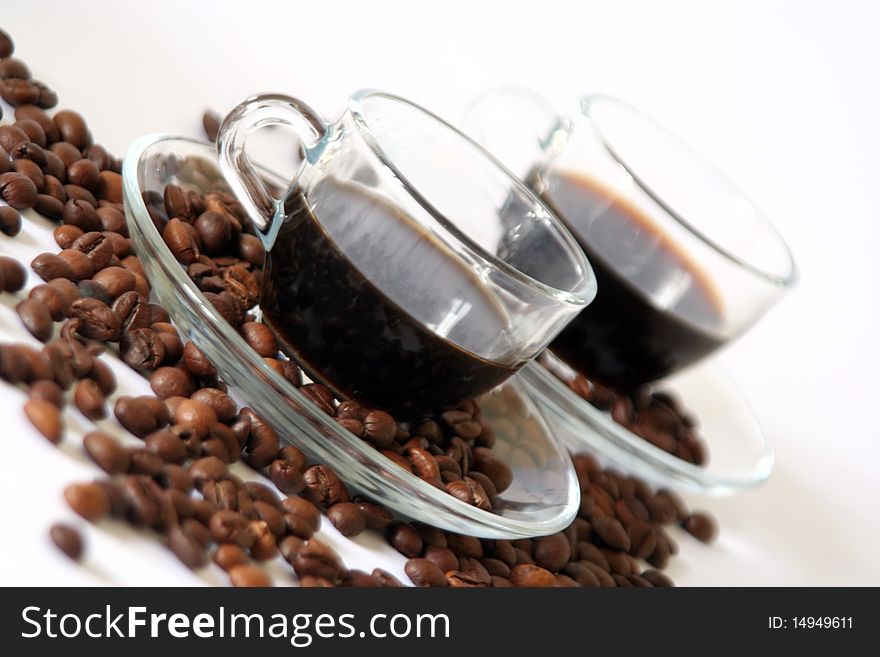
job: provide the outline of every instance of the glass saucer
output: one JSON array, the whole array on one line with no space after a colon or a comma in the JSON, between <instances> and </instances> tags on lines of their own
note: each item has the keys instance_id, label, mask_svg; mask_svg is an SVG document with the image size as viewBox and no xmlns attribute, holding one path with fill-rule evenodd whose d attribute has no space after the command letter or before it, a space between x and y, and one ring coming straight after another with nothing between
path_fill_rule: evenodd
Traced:
<instances>
[{"instance_id":1,"label":"glass saucer","mask_svg":"<svg viewBox=\"0 0 880 657\"><path fill-rule=\"evenodd\" d=\"M726 494L758 485L769 477L774 461L772 449L750 407L735 384L716 363L707 361L665 380L662 387L678 395L686 408L698 418L702 435L708 446L708 464L701 466L691 464L660 449L615 422L609 412L601 411L580 397L546 367L536 362L528 365L517 375L538 402L556 437L574 452L588 450L606 464L628 474L639 476L657 485L710 494ZM564 364L550 356L550 366L562 376L574 374Z\"/></svg>"},{"instance_id":2,"label":"glass saucer","mask_svg":"<svg viewBox=\"0 0 880 657\"><path fill-rule=\"evenodd\" d=\"M544 419L520 383L513 379L480 399L483 412L498 436L493 452L511 467L514 483L499 496L492 512L471 507L395 465L368 444L342 428L263 361L225 320L219 315L168 250L151 219L142 195L162 191L167 183L176 183L187 189L229 191L217 167L214 146L206 142L167 135L148 135L133 143L123 162L124 198L131 236L158 301L168 310L183 339L194 341L214 364L238 401L253 408L275 427L282 439L302 449L310 458L333 467L353 491L370 498L406 517L452 531L487 538L517 538L550 534L565 528L576 515L580 499L576 475L564 449L555 441ZM265 176L283 188L284 181L264 170Z\"/></svg>"}]
</instances>

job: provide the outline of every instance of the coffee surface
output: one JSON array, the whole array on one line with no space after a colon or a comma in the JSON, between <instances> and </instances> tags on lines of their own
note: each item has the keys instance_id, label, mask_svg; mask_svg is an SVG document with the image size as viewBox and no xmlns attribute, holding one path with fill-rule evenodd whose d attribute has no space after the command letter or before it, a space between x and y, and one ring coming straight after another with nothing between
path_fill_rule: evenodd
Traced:
<instances>
[{"instance_id":1,"label":"coffee surface","mask_svg":"<svg viewBox=\"0 0 880 657\"><path fill-rule=\"evenodd\" d=\"M344 397L412 419L448 407L495 387L520 364L505 362L508 320L500 304L465 264L403 211L358 184L326 178L309 191L308 201L299 188L291 191L286 202L287 215L267 259L261 298L264 320L277 334L283 349L296 359L311 375ZM498 361L474 354L478 349L481 354L499 355Z\"/></svg>"},{"instance_id":2,"label":"coffee surface","mask_svg":"<svg viewBox=\"0 0 880 657\"><path fill-rule=\"evenodd\" d=\"M720 301L711 281L675 242L642 211L634 205L614 196L587 177L578 174L551 171L531 178L545 201L567 225L589 258L597 280L598 292L595 300L564 329L551 345L552 351L576 369L615 388L625 390L656 380L701 358L724 342L718 331L723 320Z\"/></svg>"}]
</instances>

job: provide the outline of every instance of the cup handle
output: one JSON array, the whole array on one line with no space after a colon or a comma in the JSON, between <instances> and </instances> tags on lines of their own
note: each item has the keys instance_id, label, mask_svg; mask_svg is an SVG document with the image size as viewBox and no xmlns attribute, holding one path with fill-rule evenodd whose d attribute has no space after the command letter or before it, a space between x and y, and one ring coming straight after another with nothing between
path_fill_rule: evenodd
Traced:
<instances>
[{"instance_id":1,"label":"cup handle","mask_svg":"<svg viewBox=\"0 0 880 657\"><path fill-rule=\"evenodd\" d=\"M250 134L264 127L277 125L288 126L302 139L304 153L303 164L319 155L320 147L328 130L328 125L317 112L299 99L281 94L258 94L250 97L238 105L225 117L218 131L217 150L220 167L227 181L251 218L256 229L268 250L278 230L275 221L280 201L271 194L245 151L246 142Z\"/></svg>"},{"instance_id":2,"label":"cup handle","mask_svg":"<svg viewBox=\"0 0 880 657\"><path fill-rule=\"evenodd\" d=\"M560 130L566 123L547 99L528 87L511 85L489 89L474 99L468 107L462 121L462 130L489 151L517 176L524 179L536 164L543 161L546 149L554 141L568 133Z\"/></svg>"}]
</instances>

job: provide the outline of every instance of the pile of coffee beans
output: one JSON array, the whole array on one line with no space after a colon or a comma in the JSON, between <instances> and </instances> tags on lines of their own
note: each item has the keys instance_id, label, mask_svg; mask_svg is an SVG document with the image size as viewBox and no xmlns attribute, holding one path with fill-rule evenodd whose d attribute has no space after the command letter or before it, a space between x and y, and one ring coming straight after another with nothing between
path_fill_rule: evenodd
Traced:
<instances>
[{"instance_id":1,"label":"pile of coffee beans","mask_svg":"<svg viewBox=\"0 0 880 657\"><path fill-rule=\"evenodd\" d=\"M59 224L53 234L60 251L40 254L29 265L44 282L30 289L15 307L24 327L44 345L39 348L18 344L0 344L0 378L29 392L24 412L38 431L55 445L66 439L62 409L70 401L92 422L109 416L139 440L132 446L103 431L92 431L82 440L82 449L107 476L67 487L63 494L70 508L90 523L112 518L158 533L183 564L196 569L213 560L236 586L268 586L272 581L258 564L281 555L303 586L400 586L388 572L348 570L331 547L314 536L322 522L321 509L343 535L354 536L366 530L384 531L389 543L409 558L405 572L418 586L478 586L669 585L660 571L677 548L662 526L676 522L702 541L714 538L715 523L705 514L690 514L672 493L651 491L644 483L604 470L588 456L574 458L584 497L578 519L564 532L550 537L510 542L482 540L396 520L389 509L352 493L330 466L311 462L252 409L237 407L215 369L196 344L182 338L163 308L150 302L150 286L128 236L123 206L119 160L94 141L85 119L72 110L45 113L57 100L13 55L12 39L0 29L1 96L14 107L15 123L0 126L0 195L8 205L0 210L0 230L13 237L22 228L19 210L32 209ZM248 316L258 299L264 253L247 217L214 169L189 170L202 192L174 184L144 199L169 249L222 316L237 329L254 350L325 413L401 467L470 504L489 510L495 495L510 485L511 472L492 452L494 435L475 401L417 423L399 423L387 413L337 399L322 385L304 382L300 370L280 354L272 332ZM103 356L108 349L148 379L153 395L116 397L116 381ZM0 290L21 294L27 274L23 266L12 258L0 257ZM49 537L72 560L83 555L83 538L69 525L53 525ZM273 483L245 482L228 468L241 459ZM206 132L216 131L217 117L205 117ZM643 571L639 559L654 567Z\"/></svg>"},{"instance_id":2,"label":"pile of coffee beans","mask_svg":"<svg viewBox=\"0 0 880 657\"><path fill-rule=\"evenodd\" d=\"M417 586L434 587L517 587L638 587L673 586L672 581L662 571L679 548L664 527L676 523L703 542L714 540L717 530L714 520L705 513L691 513L677 495L669 491L654 491L642 481L604 469L590 455L576 455L573 459L581 489L582 499L577 519L562 532L544 537L511 541L479 539L450 533L416 523L393 523L386 532L392 545L408 558L406 573Z\"/></svg>"},{"instance_id":3,"label":"pile of coffee beans","mask_svg":"<svg viewBox=\"0 0 880 657\"><path fill-rule=\"evenodd\" d=\"M685 410L678 399L670 393L643 388L630 393L618 392L580 374L565 382L574 392L600 410L609 411L614 421L655 446L687 462L704 467L708 461L708 451L706 443L699 433L696 418Z\"/></svg>"}]
</instances>

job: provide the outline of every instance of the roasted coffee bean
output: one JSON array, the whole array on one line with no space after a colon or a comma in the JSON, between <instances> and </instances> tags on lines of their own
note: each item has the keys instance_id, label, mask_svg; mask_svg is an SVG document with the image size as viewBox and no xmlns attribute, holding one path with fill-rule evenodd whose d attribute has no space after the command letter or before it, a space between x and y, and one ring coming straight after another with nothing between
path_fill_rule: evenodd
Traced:
<instances>
[{"instance_id":1,"label":"roasted coffee bean","mask_svg":"<svg viewBox=\"0 0 880 657\"><path fill-rule=\"evenodd\" d=\"M423 545L422 539L419 533L412 525L402 522L391 524L386 533L389 543L403 555L409 557L415 557L420 555L422 551Z\"/></svg>"},{"instance_id":2,"label":"roasted coffee bean","mask_svg":"<svg viewBox=\"0 0 880 657\"><path fill-rule=\"evenodd\" d=\"M456 554L460 557L467 557L476 559L480 559L484 557L484 550L480 540L475 537L451 533L446 534L448 547Z\"/></svg>"},{"instance_id":3,"label":"roasted coffee bean","mask_svg":"<svg viewBox=\"0 0 880 657\"><path fill-rule=\"evenodd\" d=\"M383 450L381 453L388 459L396 465L401 468L408 472L413 473L412 467L408 461L402 456L394 452L386 450Z\"/></svg>"},{"instance_id":4,"label":"roasted coffee bean","mask_svg":"<svg viewBox=\"0 0 880 657\"><path fill-rule=\"evenodd\" d=\"M256 322L246 322L240 326L240 332L250 346L262 357L274 357L278 351L278 346L274 335L271 330L266 325Z\"/></svg>"},{"instance_id":5,"label":"roasted coffee bean","mask_svg":"<svg viewBox=\"0 0 880 657\"><path fill-rule=\"evenodd\" d=\"M160 457L145 448L132 448L130 451L130 459L129 472L132 474L146 475L152 478L159 475L162 471L164 463Z\"/></svg>"},{"instance_id":6,"label":"roasted coffee bean","mask_svg":"<svg viewBox=\"0 0 880 657\"><path fill-rule=\"evenodd\" d=\"M683 529L703 543L710 543L716 538L718 531L716 521L706 513L696 512L689 515L682 520L681 525Z\"/></svg>"},{"instance_id":7,"label":"roasted coffee bean","mask_svg":"<svg viewBox=\"0 0 880 657\"><path fill-rule=\"evenodd\" d=\"M77 561L81 558L83 551L83 542L80 533L74 528L65 524L57 523L51 526L49 534L52 541L62 552L72 560Z\"/></svg>"},{"instance_id":8,"label":"roasted coffee bean","mask_svg":"<svg viewBox=\"0 0 880 657\"><path fill-rule=\"evenodd\" d=\"M10 104L14 106L21 104L32 104L38 102L40 98L40 88L33 82L27 79L12 77L6 79L0 80L0 96Z\"/></svg>"},{"instance_id":9,"label":"roasted coffee bean","mask_svg":"<svg viewBox=\"0 0 880 657\"><path fill-rule=\"evenodd\" d=\"M56 254L50 253L42 253L32 260L31 267L44 281L51 281L52 279L61 278L75 280L74 274L70 266L66 261Z\"/></svg>"},{"instance_id":10,"label":"roasted coffee bean","mask_svg":"<svg viewBox=\"0 0 880 657\"><path fill-rule=\"evenodd\" d=\"M631 562L625 552L603 548L600 548L608 563L612 574L627 575L632 572L632 567Z\"/></svg>"},{"instance_id":11,"label":"roasted coffee bean","mask_svg":"<svg viewBox=\"0 0 880 657\"><path fill-rule=\"evenodd\" d=\"M70 310L70 304L66 297L55 288L46 284L42 284L32 288L29 294L29 299L33 300L45 307L53 321L60 321L65 317Z\"/></svg>"},{"instance_id":12,"label":"roasted coffee bean","mask_svg":"<svg viewBox=\"0 0 880 657\"><path fill-rule=\"evenodd\" d=\"M250 418L251 430L245 449L249 465L255 469L261 469L270 465L276 458L279 448L279 441L276 431L261 417L250 409L246 408L241 411Z\"/></svg>"},{"instance_id":13,"label":"roasted coffee bean","mask_svg":"<svg viewBox=\"0 0 880 657\"><path fill-rule=\"evenodd\" d=\"M88 257L82 252L72 249L67 249L58 253L59 257L66 261L70 267L76 280L80 281L84 281L91 278L94 273L94 268Z\"/></svg>"},{"instance_id":14,"label":"roasted coffee bean","mask_svg":"<svg viewBox=\"0 0 880 657\"><path fill-rule=\"evenodd\" d=\"M100 386L94 381L90 379L81 379L74 390L74 403L82 414L89 419L93 421L99 420L105 417L106 411L104 404L105 398Z\"/></svg>"},{"instance_id":15,"label":"roasted coffee bean","mask_svg":"<svg viewBox=\"0 0 880 657\"><path fill-rule=\"evenodd\" d=\"M153 391L159 399L166 399L175 396L182 396L186 397L192 394L195 390L195 381L190 373L185 369L178 367L160 367L152 373L149 380L150 386Z\"/></svg>"},{"instance_id":16,"label":"roasted coffee bean","mask_svg":"<svg viewBox=\"0 0 880 657\"><path fill-rule=\"evenodd\" d=\"M169 184L164 188L164 204L169 217L176 217L186 221L191 221L194 217L192 203L187 192L177 185Z\"/></svg>"},{"instance_id":17,"label":"roasted coffee bean","mask_svg":"<svg viewBox=\"0 0 880 657\"><path fill-rule=\"evenodd\" d=\"M80 280L76 286L79 299L94 299L112 308L113 300L102 286L91 280Z\"/></svg>"},{"instance_id":18,"label":"roasted coffee bean","mask_svg":"<svg viewBox=\"0 0 880 657\"><path fill-rule=\"evenodd\" d=\"M336 414L338 418L352 418L363 422L368 412L364 407L357 403L350 401L342 401L338 406L336 410Z\"/></svg>"},{"instance_id":19,"label":"roasted coffee bean","mask_svg":"<svg viewBox=\"0 0 880 657\"><path fill-rule=\"evenodd\" d=\"M201 567L206 562L206 556L203 545L187 531L179 525L175 525L170 528L167 535L170 547L172 551L184 565L191 569L195 569Z\"/></svg>"},{"instance_id":20,"label":"roasted coffee bean","mask_svg":"<svg viewBox=\"0 0 880 657\"><path fill-rule=\"evenodd\" d=\"M355 502L365 518L367 528L377 530L383 530L387 528L393 520L393 515L388 509L378 504L364 500L359 500Z\"/></svg>"},{"instance_id":21,"label":"roasted coffee bean","mask_svg":"<svg viewBox=\"0 0 880 657\"><path fill-rule=\"evenodd\" d=\"M305 395L324 413L331 416L335 415L334 399L332 394L328 388L320 384L311 383L303 386L299 389Z\"/></svg>"},{"instance_id":22,"label":"roasted coffee bean","mask_svg":"<svg viewBox=\"0 0 880 657\"><path fill-rule=\"evenodd\" d=\"M110 500L105 489L95 483L72 484L64 490L64 497L71 509L90 522L96 522L108 516L111 509Z\"/></svg>"},{"instance_id":23,"label":"roasted coffee bean","mask_svg":"<svg viewBox=\"0 0 880 657\"><path fill-rule=\"evenodd\" d=\"M492 482L497 492L502 492L508 488L511 484L513 479L512 473L509 466L493 454L491 450L483 447L476 447L472 450L473 454L473 467L478 471L487 476Z\"/></svg>"},{"instance_id":24,"label":"roasted coffee bean","mask_svg":"<svg viewBox=\"0 0 880 657\"><path fill-rule=\"evenodd\" d=\"M264 362L268 364L283 377L294 386L298 387L302 385L302 374L298 367L291 362L287 360L271 358L264 358Z\"/></svg>"},{"instance_id":25,"label":"roasted coffee bean","mask_svg":"<svg viewBox=\"0 0 880 657\"><path fill-rule=\"evenodd\" d=\"M189 472L179 465L173 464L165 464L162 469L161 473L155 477L156 482L165 489L175 489L187 493L191 491L194 485L193 479Z\"/></svg>"},{"instance_id":26,"label":"roasted coffee bean","mask_svg":"<svg viewBox=\"0 0 880 657\"><path fill-rule=\"evenodd\" d=\"M421 558L412 558L407 561L404 569L406 574L417 587L447 587L447 582L446 577L442 570L433 562L427 559Z\"/></svg>"},{"instance_id":27,"label":"roasted coffee bean","mask_svg":"<svg viewBox=\"0 0 880 657\"><path fill-rule=\"evenodd\" d=\"M71 304L71 316L80 320L79 333L86 338L103 341L116 339L119 327L119 323L112 311L105 303L96 299L88 298L79 298Z\"/></svg>"},{"instance_id":28,"label":"roasted coffee bean","mask_svg":"<svg viewBox=\"0 0 880 657\"><path fill-rule=\"evenodd\" d=\"M299 493L305 488L306 483L302 473L296 465L289 461L281 459L277 459L271 463L270 468L269 475L273 483L281 492L290 495Z\"/></svg>"},{"instance_id":29,"label":"roasted coffee bean","mask_svg":"<svg viewBox=\"0 0 880 657\"><path fill-rule=\"evenodd\" d=\"M358 438L363 437L364 433L364 425L358 420L354 418L337 418L337 423Z\"/></svg>"},{"instance_id":30,"label":"roasted coffee bean","mask_svg":"<svg viewBox=\"0 0 880 657\"><path fill-rule=\"evenodd\" d=\"M234 543L245 549L250 549L255 539L254 535L248 531L249 522L246 517L237 511L229 510L218 510L210 517L209 529L214 540L218 543Z\"/></svg>"},{"instance_id":31,"label":"roasted coffee bean","mask_svg":"<svg viewBox=\"0 0 880 657\"><path fill-rule=\"evenodd\" d=\"M124 396L117 399L114 409L115 418L129 431L139 437L144 437L168 423L169 415L163 403L159 402L158 407L154 402L160 401L154 397L134 397Z\"/></svg>"},{"instance_id":32,"label":"roasted coffee bean","mask_svg":"<svg viewBox=\"0 0 880 657\"><path fill-rule=\"evenodd\" d=\"M163 238L173 257L184 265L190 264L198 260L200 251L195 239L187 224L178 218L173 218L168 223L162 232Z\"/></svg>"},{"instance_id":33,"label":"roasted coffee bean","mask_svg":"<svg viewBox=\"0 0 880 657\"><path fill-rule=\"evenodd\" d=\"M174 420L176 424L188 425L193 428L195 432L199 437L204 438L208 436L211 426L218 421L216 414L211 407L203 403L189 399L185 399L178 404L174 413Z\"/></svg>"},{"instance_id":34,"label":"roasted coffee bean","mask_svg":"<svg viewBox=\"0 0 880 657\"><path fill-rule=\"evenodd\" d=\"M147 435L144 440L146 448L156 454L164 463L173 464L181 464L186 460L188 455L185 443L181 440L179 436L167 430L161 430Z\"/></svg>"},{"instance_id":35,"label":"roasted coffee bean","mask_svg":"<svg viewBox=\"0 0 880 657\"><path fill-rule=\"evenodd\" d=\"M46 371L41 374L42 377L53 379L61 388L68 390L75 379L72 364L73 351L68 342L63 339L57 339L47 344L42 351L42 358L34 362L43 362Z\"/></svg>"},{"instance_id":36,"label":"roasted coffee bean","mask_svg":"<svg viewBox=\"0 0 880 657\"><path fill-rule=\"evenodd\" d=\"M224 253L232 238L232 227L229 220L225 215L211 211L206 211L199 215L194 224L199 234L205 252L209 255L218 255Z\"/></svg>"},{"instance_id":37,"label":"roasted coffee bean","mask_svg":"<svg viewBox=\"0 0 880 657\"><path fill-rule=\"evenodd\" d=\"M250 549L251 556L258 561L266 561L277 556L278 550L275 536L265 521L261 520L254 520L249 523L248 530L254 537L254 541Z\"/></svg>"},{"instance_id":38,"label":"roasted coffee bean","mask_svg":"<svg viewBox=\"0 0 880 657\"><path fill-rule=\"evenodd\" d=\"M46 342L52 335L54 325L52 317L47 307L38 301L30 298L20 301L16 306L16 310L22 323L29 332L36 338L42 342Z\"/></svg>"},{"instance_id":39,"label":"roasted coffee bean","mask_svg":"<svg viewBox=\"0 0 880 657\"><path fill-rule=\"evenodd\" d=\"M47 139L45 131L39 122L32 119L23 118L16 120L14 125L25 133L30 141L38 145L42 148L46 148L47 144Z\"/></svg>"},{"instance_id":40,"label":"roasted coffee bean","mask_svg":"<svg viewBox=\"0 0 880 657\"><path fill-rule=\"evenodd\" d=\"M460 570L468 575L471 580L480 586L488 586L491 582L491 576L479 560L467 557L460 558Z\"/></svg>"},{"instance_id":41,"label":"roasted coffee bean","mask_svg":"<svg viewBox=\"0 0 880 657\"><path fill-rule=\"evenodd\" d=\"M319 530L321 523L321 514L317 507L306 499L299 497L293 496L281 499L281 505L286 512L291 516L301 519L310 528L313 533Z\"/></svg>"},{"instance_id":42,"label":"roasted coffee bean","mask_svg":"<svg viewBox=\"0 0 880 657\"><path fill-rule=\"evenodd\" d=\"M93 232L102 230L102 224L95 208L88 198L81 198L71 195L71 185L67 185L64 190L68 192L68 199L64 204L61 218L64 224L75 226L86 232ZM81 193L77 196L83 196Z\"/></svg>"},{"instance_id":43,"label":"roasted coffee bean","mask_svg":"<svg viewBox=\"0 0 880 657\"><path fill-rule=\"evenodd\" d=\"M345 571L344 567L337 554L327 545L318 539L313 537L306 542L294 556L292 565L298 577L302 578L307 575L324 578L335 584L340 581Z\"/></svg>"},{"instance_id":44,"label":"roasted coffee bean","mask_svg":"<svg viewBox=\"0 0 880 657\"><path fill-rule=\"evenodd\" d=\"M33 207L36 212L54 221L60 220L63 216L63 202L50 195L41 193L37 195L37 200Z\"/></svg>"},{"instance_id":45,"label":"roasted coffee bean","mask_svg":"<svg viewBox=\"0 0 880 657\"><path fill-rule=\"evenodd\" d=\"M61 441L63 429L60 415L59 408L50 402L44 399L29 399L24 406L24 412L29 420L37 430L53 444L57 444Z\"/></svg>"},{"instance_id":46,"label":"roasted coffee bean","mask_svg":"<svg viewBox=\"0 0 880 657\"><path fill-rule=\"evenodd\" d=\"M329 507L338 503L349 501L349 494L344 484L330 467L322 464L318 464L309 467L302 473L307 487L303 491L303 495L310 501L319 506Z\"/></svg>"},{"instance_id":47,"label":"roasted coffee bean","mask_svg":"<svg viewBox=\"0 0 880 657\"><path fill-rule=\"evenodd\" d=\"M37 200L38 190L33 181L25 175L17 172L8 172L0 174L0 195L7 204L15 209L27 209L33 207Z\"/></svg>"},{"instance_id":48,"label":"roasted coffee bean","mask_svg":"<svg viewBox=\"0 0 880 657\"><path fill-rule=\"evenodd\" d=\"M165 357L164 343L156 332L147 328L128 330L122 337L120 344L120 355L124 362L134 369L145 371L153 370L161 364Z\"/></svg>"},{"instance_id":49,"label":"roasted coffee bean","mask_svg":"<svg viewBox=\"0 0 880 657\"><path fill-rule=\"evenodd\" d=\"M64 396L64 392L58 384L53 381L47 380L38 380L31 384L30 393L30 398L34 400L44 400L59 408L63 407L65 401Z\"/></svg>"},{"instance_id":50,"label":"roasted coffee bean","mask_svg":"<svg viewBox=\"0 0 880 657\"><path fill-rule=\"evenodd\" d=\"M424 449L415 447L406 450L406 457L412 467L413 473L421 479L438 488L444 489L444 487L440 477L439 468L436 461L432 455Z\"/></svg>"},{"instance_id":51,"label":"roasted coffee bean","mask_svg":"<svg viewBox=\"0 0 880 657\"><path fill-rule=\"evenodd\" d=\"M227 423L234 419L237 413L237 408L235 402L224 392L215 388L203 388L193 392L190 396L193 400L204 404L210 407L215 413L219 421Z\"/></svg>"},{"instance_id":52,"label":"roasted coffee bean","mask_svg":"<svg viewBox=\"0 0 880 657\"><path fill-rule=\"evenodd\" d=\"M116 383L114 374L108 365L104 362L96 358L92 364L92 368L87 375L97 383L106 397L112 394L116 389Z\"/></svg>"},{"instance_id":53,"label":"roasted coffee bean","mask_svg":"<svg viewBox=\"0 0 880 657\"><path fill-rule=\"evenodd\" d=\"M31 73L26 64L17 58L10 57L5 59L0 60L0 79L5 80L13 78L17 78L27 80L31 79Z\"/></svg>"},{"instance_id":54,"label":"roasted coffee bean","mask_svg":"<svg viewBox=\"0 0 880 657\"><path fill-rule=\"evenodd\" d=\"M207 110L203 113L202 120L202 125L207 139L211 142L215 142L218 134L221 121L220 116L211 110ZM7 49L12 53L12 46L10 45ZM2 51L2 42L0 42L0 51Z\"/></svg>"},{"instance_id":55,"label":"roasted coffee bean","mask_svg":"<svg viewBox=\"0 0 880 657\"><path fill-rule=\"evenodd\" d=\"M152 318L151 307L146 298L136 291L132 290L121 295L112 302L111 308L119 323L122 334L135 330L151 328ZM163 348L166 342L162 339Z\"/></svg>"},{"instance_id":56,"label":"roasted coffee bean","mask_svg":"<svg viewBox=\"0 0 880 657\"><path fill-rule=\"evenodd\" d=\"M629 536L626 531L617 519L604 517L594 517L591 521L593 530L602 542L609 547L619 550L626 551L630 549L630 541Z\"/></svg>"},{"instance_id":57,"label":"roasted coffee bean","mask_svg":"<svg viewBox=\"0 0 880 657\"><path fill-rule=\"evenodd\" d=\"M114 253L114 245L113 241L102 233L97 231L83 232L69 247L85 254L90 260L95 271L103 270L110 262ZM67 225L58 228L72 229L76 227Z\"/></svg>"},{"instance_id":58,"label":"roasted coffee bean","mask_svg":"<svg viewBox=\"0 0 880 657\"><path fill-rule=\"evenodd\" d=\"M130 522L136 525L155 527L163 521L163 510L158 501L156 493L151 484L155 483L142 476L129 476L124 479L122 484L125 498L128 504L127 516Z\"/></svg>"},{"instance_id":59,"label":"roasted coffee bean","mask_svg":"<svg viewBox=\"0 0 880 657\"><path fill-rule=\"evenodd\" d=\"M250 560L246 552L240 547L231 543L226 543L218 546L213 556L214 563L227 572L231 571L235 567L250 564Z\"/></svg>"},{"instance_id":60,"label":"roasted coffee bean","mask_svg":"<svg viewBox=\"0 0 880 657\"><path fill-rule=\"evenodd\" d=\"M211 377L217 375L217 371L204 354L193 342L188 342L184 345L183 356L184 362L189 370L197 377Z\"/></svg>"},{"instance_id":61,"label":"roasted coffee bean","mask_svg":"<svg viewBox=\"0 0 880 657\"><path fill-rule=\"evenodd\" d=\"M112 299L114 299L125 293L134 290L136 282L135 274L125 268L110 266L94 274L93 281L103 286Z\"/></svg>"},{"instance_id":62,"label":"roasted coffee bean","mask_svg":"<svg viewBox=\"0 0 880 657\"><path fill-rule=\"evenodd\" d=\"M3 283L2 291L11 292L17 292L23 288L27 277L26 271L22 264L13 258L6 256L0 256L0 279Z\"/></svg>"},{"instance_id":63,"label":"roasted coffee bean","mask_svg":"<svg viewBox=\"0 0 880 657\"><path fill-rule=\"evenodd\" d=\"M484 510L491 510L491 503L487 494L481 485L469 477L466 477L462 480L452 481L445 485L445 490L452 496L468 504Z\"/></svg>"},{"instance_id":64,"label":"roasted coffee bean","mask_svg":"<svg viewBox=\"0 0 880 657\"><path fill-rule=\"evenodd\" d=\"M356 503L348 502L340 502L330 507L327 512L328 517L332 523L343 536L350 537L355 536L363 532L366 528L366 518Z\"/></svg>"},{"instance_id":65,"label":"roasted coffee bean","mask_svg":"<svg viewBox=\"0 0 880 657\"><path fill-rule=\"evenodd\" d=\"M513 567L510 574L510 582L517 587L555 587L556 580L552 573L545 569L533 564L520 564Z\"/></svg>"},{"instance_id":66,"label":"roasted coffee bean","mask_svg":"<svg viewBox=\"0 0 880 657\"><path fill-rule=\"evenodd\" d=\"M80 150L84 149L91 144L91 135L85 121L81 115L71 110L60 110L53 115L53 120L58 128L61 138L75 147Z\"/></svg>"},{"instance_id":67,"label":"roasted coffee bean","mask_svg":"<svg viewBox=\"0 0 880 657\"><path fill-rule=\"evenodd\" d=\"M111 475L127 472L130 464L130 452L113 437L103 432L91 432L84 437L83 445L87 453L94 462L106 472Z\"/></svg>"},{"instance_id":68,"label":"roasted coffee bean","mask_svg":"<svg viewBox=\"0 0 880 657\"><path fill-rule=\"evenodd\" d=\"M454 434L465 440L472 440L478 437L482 431L481 425L474 419L472 415L460 410L445 411L441 416L442 420L450 429Z\"/></svg>"},{"instance_id":69,"label":"roasted coffee bean","mask_svg":"<svg viewBox=\"0 0 880 657\"><path fill-rule=\"evenodd\" d=\"M15 119L19 122L31 121L39 125L43 133L47 143L53 143L59 140L60 134L57 127L47 113L40 108L34 105L19 105L15 110ZM6 56L0 54L0 58Z\"/></svg>"},{"instance_id":70,"label":"roasted coffee bean","mask_svg":"<svg viewBox=\"0 0 880 657\"><path fill-rule=\"evenodd\" d=\"M648 569L641 573L641 577L648 581L655 587L673 587L675 586L672 580L666 575L658 570Z\"/></svg>"},{"instance_id":71,"label":"roasted coffee bean","mask_svg":"<svg viewBox=\"0 0 880 657\"><path fill-rule=\"evenodd\" d=\"M212 481L224 479L230 474L226 463L214 456L206 456L196 460L189 466L189 473L192 477L197 488L201 489L207 481Z\"/></svg>"},{"instance_id":72,"label":"roasted coffee bean","mask_svg":"<svg viewBox=\"0 0 880 657\"><path fill-rule=\"evenodd\" d=\"M247 565L235 565L229 572L230 580L233 586L247 588L264 588L272 586L271 578L262 570L255 566Z\"/></svg>"},{"instance_id":73,"label":"roasted coffee bean","mask_svg":"<svg viewBox=\"0 0 880 657\"><path fill-rule=\"evenodd\" d=\"M13 171L26 176L33 182L34 186L38 193L42 190L44 183L44 174L40 166L31 160L25 159L17 159L12 162Z\"/></svg>"},{"instance_id":74,"label":"roasted coffee bean","mask_svg":"<svg viewBox=\"0 0 880 657\"><path fill-rule=\"evenodd\" d=\"M446 573L454 570L458 570L459 566L459 559L452 551L445 547L431 546L427 546L424 550L422 557L431 561L440 568L442 572Z\"/></svg>"},{"instance_id":75,"label":"roasted coffee bean","mask_svg":"<svg viewBox=\"0 0 880 657\"><path fill-rule=\"evenodd\" d=\"M259 519L265 522L271 533L277 537L283 536L286 530L286 525L284 515L278 508L275 503L270 503L260 500L255 500L253 504L254 509Z\"/></svg>"},{"instance_id":76,"label":"roasted coffee bean","mask_svg":"<svg viewBox=\"0 0 880 657\"><path fill-rule=\"evenodd\" d=\"M389 414L383 411L378 411L374 410L366 414L363 420L364 432L364 437L374 445L378 449L385 449L390 446L394 439L397 429L397 425L393 417Z\"/></svg>"},{"instance_id":77,"label":"roasted coffee bean","mask_svg":"<svg viewBox=\"0 0 880 657\"><path fill-rule=\"evenodd\" d=\"M4 30L0 29L0 58L9 58L14 52L14 42L11 36Z\"/></svg>"},{"instance_id":78,"label":"roasted coffee bean","mask_svg":"<svg viewBox=\"0 0 880 657\"><path fill-rule=\"evenodd\" d=\"M537 565L552 572L560 572L571 557L571 546L567 537L561 533L557 533L552 535L539 538L535 541L533 557Z\"/></svg>"},{"instance_id":79,"label":"roasted coffee bean","mask_svg":"<svg viewBox=\"0 0 880 657\"><path fill-rule=\"evenodd\" d=\"M67 180L71 183L85 188L94 192L100 179L100 172L96 164L90 160L85 158L72 163L67 169Z\"/></svg>"}]
</instances>

